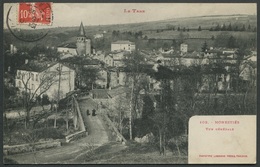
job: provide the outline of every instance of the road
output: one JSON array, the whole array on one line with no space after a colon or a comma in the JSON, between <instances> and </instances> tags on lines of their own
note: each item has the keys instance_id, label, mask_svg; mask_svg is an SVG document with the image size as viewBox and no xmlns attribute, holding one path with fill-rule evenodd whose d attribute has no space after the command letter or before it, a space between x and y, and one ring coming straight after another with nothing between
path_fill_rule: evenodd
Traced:
<instances>
[{"instance_id":1,"label":"road","mask_svg":"<svg viewBox=\"0 0 260 167\"><path fill-rule=\"evenodd\" d=\"M33 163L42 164L68 164L77 162L76 160L82 156L84 156L87 152L96 148L108 142L108 136L102 123L102 119L98 112L96 116L86 116L86 110L88 109L91 111L95 108L96 104L90 99L84 99L79 101L79 105L82 112L83 118L86 124L89 135L81 139L57 148L52 149L48 149L41 151L36 152L34 157L33 153L19 154L7 156L7 158L10 158L16 161L20 164L35 164ZM82 163L81 161L77 163Z\"/></svg>"}]
</instances>

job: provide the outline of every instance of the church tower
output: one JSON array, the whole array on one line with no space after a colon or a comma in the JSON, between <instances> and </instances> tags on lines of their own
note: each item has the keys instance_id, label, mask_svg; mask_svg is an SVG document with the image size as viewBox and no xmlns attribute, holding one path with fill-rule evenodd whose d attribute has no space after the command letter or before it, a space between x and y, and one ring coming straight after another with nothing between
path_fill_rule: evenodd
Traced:
<instances>
[{"instance_id":1,"label":"church tower","mask_svg":"<svg viewBox=\"0 0 260 167\"><path fill-rule=\"evenodd\" d=\"M77 43L76 43L78 55L90 55L91 53L91 40L86 38L86 36L84 28L83 23L81 22L78 35L77 38Z\"/></svg>"}]
</instances>

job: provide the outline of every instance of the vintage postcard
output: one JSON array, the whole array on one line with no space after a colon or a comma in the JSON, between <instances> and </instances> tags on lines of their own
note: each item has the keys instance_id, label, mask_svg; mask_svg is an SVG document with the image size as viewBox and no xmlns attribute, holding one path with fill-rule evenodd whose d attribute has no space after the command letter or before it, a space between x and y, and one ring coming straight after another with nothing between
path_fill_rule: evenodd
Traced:
<instances>
[{"instance_id":1,"label":"vintage postcard","mask_svg":"<svg viewBox=\"0 0 260 167\"><path fill-rule=\"evenodd\" d=\"M4 93L3 118L3 164L10 164L257 164L256 154L257 75L257 3L251 3L84 3L28 2L4 3L3 26Z\"/></svg>"}]
</instances>

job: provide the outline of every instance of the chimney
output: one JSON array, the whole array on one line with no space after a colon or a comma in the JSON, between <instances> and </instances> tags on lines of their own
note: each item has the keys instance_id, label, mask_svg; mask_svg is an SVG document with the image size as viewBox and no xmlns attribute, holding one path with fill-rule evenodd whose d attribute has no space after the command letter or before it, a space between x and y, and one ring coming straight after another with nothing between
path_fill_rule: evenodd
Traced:
<instances>
[{"instance_id":1,"label":"chimney","mask_svg":"<svg viewBox=\"0 0 260 167\"><path fill-rule=\"evenodd\" d=\"M25 64L28 64L28 59L25 59Z\"/></svg>"}]
</instances>

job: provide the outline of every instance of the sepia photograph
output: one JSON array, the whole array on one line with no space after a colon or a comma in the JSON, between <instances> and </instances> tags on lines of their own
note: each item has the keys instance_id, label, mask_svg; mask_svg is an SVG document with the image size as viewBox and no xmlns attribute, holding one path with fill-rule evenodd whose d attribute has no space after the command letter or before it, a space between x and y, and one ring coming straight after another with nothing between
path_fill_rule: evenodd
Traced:
<instances>
[{"instance_id":1,"label":"sepia photograph","mask_svg":"<svg viewBox=\"0 0 260 167\"><path fill-rule=\"evenodd\" d=\"M206 164L256 164L257 76L257 3L71 3L39 2L18 2L16 3L3 3L3 100L3 164Z\"/></svg>"}]
</instances>

